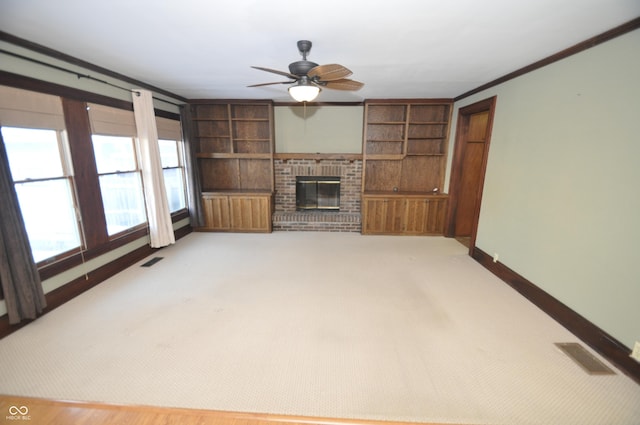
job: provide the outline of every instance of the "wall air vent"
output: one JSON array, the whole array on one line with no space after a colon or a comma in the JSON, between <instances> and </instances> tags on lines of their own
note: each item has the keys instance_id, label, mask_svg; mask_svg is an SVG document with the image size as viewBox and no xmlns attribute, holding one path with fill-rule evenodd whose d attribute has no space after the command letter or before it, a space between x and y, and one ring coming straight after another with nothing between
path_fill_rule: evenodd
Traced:
<instances>
[{"instance_id":1,"label":"wall air vent","mask_svg":"<svg viewBox=\"0 0 640 425\"><path fill-rule=\"evenodd\" d=\"M556 346L568 356L584 370L589 374L594 375L613 375L615 372L589 352L583 346L578 343L555 343Z\"/></svg>"},{"instance_id":2,"label":"wall air vent","mask_svg":"<svg viewBox=\"0 0 640 425\"><path fill-rule=\"evenodd\" d=\"M152 266L159 261L163 259L163 257L155 257L141 265L141 267L150 267Z\"/></svg>"}]
</instances>

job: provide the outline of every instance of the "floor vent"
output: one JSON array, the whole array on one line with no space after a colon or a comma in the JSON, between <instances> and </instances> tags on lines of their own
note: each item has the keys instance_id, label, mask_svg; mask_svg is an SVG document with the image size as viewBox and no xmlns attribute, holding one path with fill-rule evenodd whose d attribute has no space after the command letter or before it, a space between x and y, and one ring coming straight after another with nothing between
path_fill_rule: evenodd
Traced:
<instances>
[{"instance_id":1,"label":"floor vent","mask_svg":"<svg viewBox=\"0 0 640 425\"><path fill-rule=\"evenodd\" d=\"M585 371L589 374L594 375L615 375L614 371L594 356L581 345L578 343L555 343L555 345L567 355Z\"/></svg>"},{"instance_id":2,"label":"floor vent","mask_svg":"<svg viewBox=\"0 0 640 425\"><path fill-rule=\"evenodd\" d=\"M163 257L155 257L140 266L143 267L150 267L159 261L163 259Z\"/></svg>"}]
</instances>

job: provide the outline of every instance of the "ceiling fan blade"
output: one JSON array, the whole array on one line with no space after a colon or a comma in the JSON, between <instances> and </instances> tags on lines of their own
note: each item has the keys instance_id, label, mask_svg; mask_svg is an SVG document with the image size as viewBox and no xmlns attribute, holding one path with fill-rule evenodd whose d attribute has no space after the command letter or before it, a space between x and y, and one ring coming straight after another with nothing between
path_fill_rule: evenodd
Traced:
<instances>
[{"instance_id":1,"label":"ceiling fan blade","mask_svg":"<svg viewBox=\"0 0 640 425\"><path fill-rule=\"evenodd\" d=\"M279 82L263 83L246 86L249 87L257 87L270 85L283 84L292 84L296 82L294 81L282 81L284 82Z\"/></svg>"},{"instance_id":2,"label":"ceiling fan blade","mask_svg":"<svg viewBox=\"0 0 640 425\"><path fill-rule=\"evenodd\" d=\"M268 68L252 66L250 67L252 68L268 72L273 73L291 78L297 81L300 77L296 75L281 71Z\"/></svg>"},{"instance_id":3,"label":"ceiling fan blade","mask_svg":"<svg viewBox=\"0 0 640 425\"><path fill-rule=\"evenodd\" d=\"M342 79L351 75L352 75L352 71L341 65L337 64L328 64L326 65L319 65L311 69L308 73L308 77L313 78L317 77L320 81L332 81Z\"/></svg>"},{"instance_id":4,"label":"ceiling fan blade","mask_svg":"<svg viewBox=\"0 0 640 425\"><path fill-rule=\"evenodd\" d=\"M354 91L358 90L364 86L364 84L360 82L354 80L346 79L338 79L340 80L329 81L323 86L329 89L339 90Z\"/></svg>"}]
</instances>

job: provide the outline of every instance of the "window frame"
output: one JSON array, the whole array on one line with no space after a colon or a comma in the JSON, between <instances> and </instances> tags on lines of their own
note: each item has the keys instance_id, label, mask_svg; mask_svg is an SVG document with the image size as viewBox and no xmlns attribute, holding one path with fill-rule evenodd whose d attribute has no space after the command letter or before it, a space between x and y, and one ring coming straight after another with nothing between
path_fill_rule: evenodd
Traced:
<instances>
[{"instance_id":1,"label":"window frame","mask_svg":"<svg viewBox=\"0 0 640 425\"><path fill-rule=\"evenodd\" d=\"M173 140L173 138L164 138L158 137L158 144L162 141L169 141L175 143L175 147L178 165L174 166L165 166L161 164L163 172L163 178L164 176L164 171L174 169L180 170L182 191L184 206L181 208L174 211L169 211L172 217L183 212L188 210L187 183L186 169L184 157L184 142L181 140ZM167 192L167 198L169 202L169 197ZM166 185L166 178L165 180L165 187Z\"/></svg>"},{"instance_id":2,"label":"window frame","mask_svg":"<svg viewBox=\"0 0 640 425\"><path fill-rule=\"evenodd\" d=\"M100 177L105 176L129 174L133 174L137 175L140 189L140 193L143 206L145 220L143 222L114 233L109 235L107 213L104 203L104 198L102 205L102 210L106 220L107 228L105 229L109 240L115 240L134 232L148 228L148 216L146 206L144 188L144 181L142 177L142 171L139 158L139 148L136 136L113 135L92 133L91 136L108 137L114 137L124 139L128 139L131 143L132 153L133 157L134 169L130 169L125 171L119 170L102 173L99 172L97 168L97 156L96 159L96 172L99 183L100 181ZM95 146L94 148L94 155L96 155ZM102 186L100 184L101 193L102 195Z\"/></svg>"},{"instance_id":3,"label":"window frame","mask_svg":"<svg viewBox=\"0 0 640 425\"><path fill-rule=\"evenodd\" d=\"M61 168L61 175L53 177L26 178L17 180L12 178L14 190L17 195L18 191L17 185L22 185L53 181L66 181L70 196L71 203L70 208L73 214L78 240L78 245L75 247L34 262L38 268L54 263L82 252L86 249L83 225L79 212L80 209L76 186L76 181L73 170L73 166L66 129L45 128L44 126L32 126L28 127L24 125L0 125L0 131L4 128L13 128L25 130L52 131L56 136L56 145L59 157ZM29 237L31 253L35 261L35 256L31 240ZM22 212L23 205L19 205L24 220L24 212ZM6 141L4 134L2 139Z\"/></svg>"},{"instance_id":4,"label":"window frame","mask_svg":"<svg viewBox=\"0 0 640 425\"><path fill-rule=\"evenodd\" d=\"M41 95L58 97L62 104L59 113L62 126L66 131L74 174L75 192L85 250L46 264L38 264L38 271L42 280L47 280L81 265L88 261L143 238L148 235L148 227L144 226L121 235L117 238L109 238L107 234L100 191L91 142L92 131L88 110L89 105L100 105L132 112L133 104L129 101L84 90L69 87L15 74L0 75L0 84L11 89ZM66 299L67 293L75 291L79 288L87 288L86 279L93 281L93 275L107 273L113 266L105 265L67 283L61 290L51 294L52 299ZM172 112L156 108L155 117L182 124L182 112ZM188 191L187 208L180 212L172 214L173 223L189 218L191 197ZM187 234L191 229L190 225L181 228L179 235ZM190 185L191 171L187 170L187 192ZM127 257L136 258L137 253L131 252ZM182 140L185 150L187 144Z\"/></svg>"}]
</instances>

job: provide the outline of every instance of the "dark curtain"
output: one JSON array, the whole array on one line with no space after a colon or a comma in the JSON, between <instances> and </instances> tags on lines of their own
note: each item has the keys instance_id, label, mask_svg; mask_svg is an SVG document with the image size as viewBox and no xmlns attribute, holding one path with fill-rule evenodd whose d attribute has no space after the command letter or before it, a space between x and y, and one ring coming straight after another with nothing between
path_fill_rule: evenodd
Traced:
<instances>
[{"instance_id":1,"label":"dark curtain","mask_svg":"<svg viewBox=\"0 0 640 425\"><path fill-rule=\"evenodd\" d=\"M188 207L190 215L191 225L195 227L204 226L204 221L200 198L201 188L201 184L198 172L197 161L197 141L194 136L195 134L191 112L191 106L188 104L181 107L181 120L183 135L183 141L185 145L185 161L187 176L189 182L188 187Z\"/></svg>"},{"instance_id":2,"label":"dark curtain","mask_svg":"<svg viewBox=\"0 0 640 425\"><path fill-rule=\"evenodd\" d=\"M0 276L0 281L2 288L10 323L15 324L25 319L35 319L39 313L42 313L46 303L38 271L34 262L22 216L20 210L17 196L10 171L6 149L0 132Z\"/></svg>"}]
</instances>

